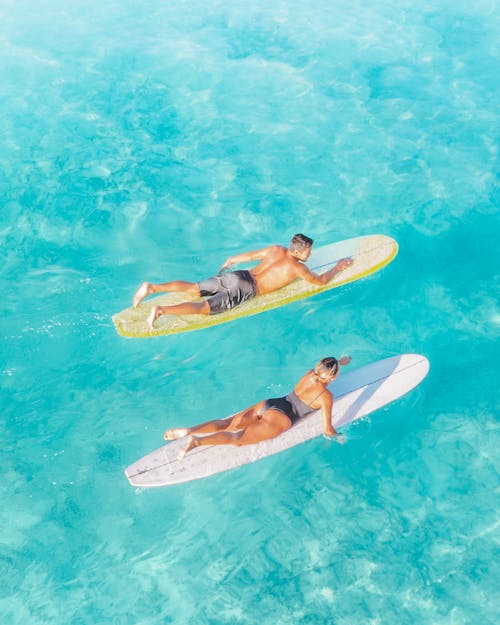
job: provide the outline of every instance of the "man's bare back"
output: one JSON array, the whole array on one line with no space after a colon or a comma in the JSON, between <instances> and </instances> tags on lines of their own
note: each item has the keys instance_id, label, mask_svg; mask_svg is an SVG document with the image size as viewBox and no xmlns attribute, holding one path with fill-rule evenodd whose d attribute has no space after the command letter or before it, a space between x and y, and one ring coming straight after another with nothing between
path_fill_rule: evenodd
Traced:
<instances>
[{"instance_id":1,"label":"man's bare back","mask_svg":"<svg viewBox=\"0 0 500 625\"><path fill-rule=\"evenodd\" d=\"M291 255L287 249L281 246L277 246L268 247L264 257L258 265L250 270L255 280L259 294L264 294L272 292L281 288L289 284L299 277L302 264L298 259Z\"/></svg>"},{"instance_id":2,"label":"man's bare back","mask_svg":"<svg viewBox=\"0 0 500 625\"><path fill-rule=\"evenodd\" d=\"M259 294L266 294L277 290L300 278L317 285L325 284L337 273L353 263L350 259L344 259L331 270L320 275L311 272L307 266L303 264L310 256L312 246L308 246L302 251L297 252L278 245L269 247L239 255L228 259L221 269L225 269L234 264L256 260L260 260L259 264L249 271L255 280Z\"/></svg>"},{"instance_id":3,"label":"man's bare back","mask_svg":"<svg viewBox=\"0 0 500 625\"><path fill-rule=\"evenodd\" d=\"M221 272L236 264L260 261L252 270L232 271L198 283L176 281L159 284L143 283L134 296L133 302L134 308L147 296L154 293L180 291L197 297L208 296L206 300L198 302L189 302L168 306L154 306L148 319L148 323L152 329L158 317L165 314L200 314L204 315L217 314L234 307L258 294L266 294L277 290L300 278L317 285L324 285L335 275L352 264L352 259L342 259L334 267L320 275L314 273L304 264L311 254L312 239L299 233L293 237L289 249L276 245L244 253L228 258L221 268Z\"/></svg>"}]
</instances>

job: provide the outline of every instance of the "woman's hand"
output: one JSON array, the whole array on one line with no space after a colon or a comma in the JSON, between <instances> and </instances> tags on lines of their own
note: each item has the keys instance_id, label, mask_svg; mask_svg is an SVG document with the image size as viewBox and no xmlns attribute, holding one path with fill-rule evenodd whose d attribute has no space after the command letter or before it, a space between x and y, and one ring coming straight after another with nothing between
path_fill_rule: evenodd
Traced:
<instances>
[{"instance_id":1,"label":"woman's hand","mask_svg":"<svg viewBox=\"0 0 500 625\"><path fill-rule=\"evenodd\" d=\"M351 357L346 355L346 356L341 357L339 361L339 364L343 366L348 365L351 361L352 360Z\"/></svg>"},{"instance_id":2,"label":"woman's hand","mask_svg":"<svg viewBox=\"0 0 500 625\"><path fill-rule=\"evenodd\" d=\"M332 431L334 432L332 433L329 432L324 434L324 437L328 439L329 440L333 440L338 443L341 444L345 444L345 437L336 431Z\"/></svg>"}]
</instances>

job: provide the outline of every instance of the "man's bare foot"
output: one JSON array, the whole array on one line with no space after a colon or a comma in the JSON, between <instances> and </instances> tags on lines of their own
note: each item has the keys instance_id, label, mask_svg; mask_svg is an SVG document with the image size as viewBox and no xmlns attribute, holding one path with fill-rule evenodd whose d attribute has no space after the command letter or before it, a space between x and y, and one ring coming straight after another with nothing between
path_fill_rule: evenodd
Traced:
<instances>
[{"instance_id":1,"label":"man's bare foot","mask_svg":"<svg viewBox=\"0 0 500 625\"><path fill-rule=\"evenodd\" d=\"M197 446L197 442L195 437L193 436L189 436L187 445L182 449L179 455L179 459L180 459L184 458L187 453Z\"/></svg>"},{"instance_id":2,"label":"man's bare foot","mask_svg":"<svg viewBox=\"0 0 500 625\"><path fill-rule=\"evenodd\" d=\"M186 428L174 428L167 430L164 435L164 439L167 440L175 440L182 437L186 436L189 432L190 431Z\"/></svg>"},{"instance_id":3,"label":"man's bare foot","mask_svg":"<svg viewBox=\"0 0 500 625\"><path fill-rule=\"evenodd\" d=\"M133 299L133 308L137 307L138 305L145 297L153 292L151 289L151 284L148 282L144 282L139 288L136 292Z\"/></svg>"},{"instance_id":4,"label":"man's bare foot","mask_svg":"<svg viewBox=\"0 0 500 625\"><path fill-rule=\"evenodd\" d=\"M147 323L151 331L152 330L154 329L154 324L160 315L158 306L153 306L151 310L151 312L147 319Z\"/></svg>"}]
</instances>

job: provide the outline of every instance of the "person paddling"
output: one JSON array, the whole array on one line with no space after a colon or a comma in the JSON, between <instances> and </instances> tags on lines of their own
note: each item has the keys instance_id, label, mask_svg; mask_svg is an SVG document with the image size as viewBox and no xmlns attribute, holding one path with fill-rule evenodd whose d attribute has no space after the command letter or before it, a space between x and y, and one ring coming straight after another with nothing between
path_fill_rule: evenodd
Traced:
<instances>
[{"instance_id":1,"label":"person paddling","mask_svg":"<svg viewBox=\"0 0 500 625\"><path fill-rule=\"evenodd\" d=\"M188 428L172 428L165 432L164 439L169 441L188 436L187 443L179 457L183 457L195 447L206 445L232 445L239 446L258 443L265 440L274 438L289 429L301 419L316 411L321 410L324 431L325 435L337 437L338 442L344 442L332 424L331 415L334 398L327 386L340 374L340 367L351 363L351 356L344 356L338 360L333 357L322 358L314 368L301 377L291 392L283 397L266 399L257 403L227 419L214 420Z\"/></svg>"},{"instance_id":2,"label":"person paddling","mask_svg":"<svg viewBox=\"0 0 500 625\"><path fill-rule=\"evenodd\" d=\"M326 285L334 276L351 265L353 261L349 258L341 259L329 270L321 274L314 273L305 264L311 253L313 240L302 234L295 234L291 241L289 248L275 245L229 257L222 266L220 273L239 263L259 261L257 265L249 270L241 270L229 271L199 282L174 281L158 284L144 282L135 293L132 306L137 307L142 300L149 295L166 292L183 292L197 298L208 297L202 301L191 301L173 305L162 306L154 305L147 320L151 330L159 317L166 314L187 315L197 314L202 315L214 315L231 309L256 296L273 292L289 284L297 279L303 279L315 285Z\"/></svg>"}]
</instances>

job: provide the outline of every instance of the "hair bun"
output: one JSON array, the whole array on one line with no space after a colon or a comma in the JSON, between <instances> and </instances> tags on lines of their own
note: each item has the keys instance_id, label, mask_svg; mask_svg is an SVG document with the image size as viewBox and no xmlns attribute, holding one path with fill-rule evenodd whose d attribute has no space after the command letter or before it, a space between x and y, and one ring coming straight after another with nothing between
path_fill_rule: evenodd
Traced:
<instances>
[{"instance_id":1,"label":"hair bun","mask_svg":"<svg viewBox=\"0 0 500 625\"><path fill-rule=\"evenodd\" d=\"M339 369L339 363L337 359L333 357L326 357L321 360L318 364L314 371L321 369L329 374L336 374Z\"/></svg>"}]
</instances>

